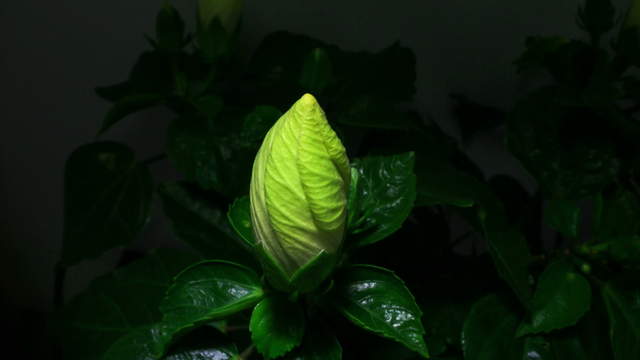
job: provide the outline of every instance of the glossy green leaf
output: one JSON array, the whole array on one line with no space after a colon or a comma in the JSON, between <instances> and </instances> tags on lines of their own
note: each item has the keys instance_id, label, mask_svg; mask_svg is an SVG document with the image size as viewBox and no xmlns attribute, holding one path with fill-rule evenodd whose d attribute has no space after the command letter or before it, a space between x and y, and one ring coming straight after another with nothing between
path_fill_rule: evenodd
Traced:
<instances>
[{"instance_id":1,"label":"glossy green leaf","mask_svg":"<svg viewBox=\"0 0 640 360\"><path fill-rule=\"evenodd\" d=\"M220 260L212 260L195 265L182 272L177 276L160 305L160 310L163 314L163 323L173 327L176 332L192 328L205 322L223 318L249 308L257 303L264 295L260 281L257 275L250 269L240 265Z\"/></svg>"},{"instance_id":2,"label":"glossy green leaf","mask_svg":"<svg viewBox=\"0 0 640 360\"><path fill-rule=\"evenodd\" d=\"M129 95L117 100L108 111L102 122L98 135L102 134L112 127L115 124L127 116L144 109L160 105L165 101L166 97L165 95L150 93L137 94Z\"/></svg>"},{"instance_id":3,"label":"glossy green leaf","mask_svg":"<svg viewBox=\"0 0 640 360\"><path fill-rule=\"evenodd\" d=\"M100 358L102 360L133 360L146 359L151 360L160 359L164 353L173 336L173 329L161 323L152 325L137 327L128 332L112 344Z\"/></svg>"},{"instance_id":4,"label":"glossy green leaf","mask_svg":"<svg viewBox=\"0 0 640 360\"><path fill-rule=\"evenodd\" d=\"M382 157L369 157L361 159L357 159L352 162L352 168L357 174L356 187L352 189L349 197L348 214L349 212L348 232L353 246L362 246L374 243L383 239L399 229L413 208L416 195L416 177L413 172L414 160L414 153L405 153L397 155Z\"/></svg>"},{"instance_id":5,"label":"glossy green leaf","mask_svg":"<svg viewBox=\"0 0 640 360\"><path fill-rule=\"evenodd\" d=\"M242 196L234 201L230 207L227 215L229 222L238 235L242 238L249 247L255 246L256 241L252 229L250 207L250 200L249 196Z\"/></svg>"},{"instance_id":6,"label":"glossy green leaf","mask_svg":"<svg viewBox=\"0 0 640 360\"><path fill-rule=\"evenodd\" d=\"M602 289L602 293L606 307L609 319L609 334L615 360L628 360L640 358L640 288L637 275L633 277L616 279L610 282Z\"/></svg>"},{"instance_id":7,"label":"glossy green leaf","mask_svg":"<svg viewBox=\"0 0 640 360\"><path fill-rule=\"evenodd\" d=\"M170 351L162 360L237 360L239 352L235 344L224 337L221 333L210 327L205 326L190 333L170 350Z\"/></svg>"},{"instance_id":8,"label":"glossy green leaf","mask_svg":"<svg viewBox=\"0 0 640 360\"><path fill-rule=\"evenodd\" d=\"M502 298L495 295L490 295L479 300L472 308L464 324L462 334L462 349L464 353L465 360L477 360L518 359L522 358L523 341L514 337L520 315Z\"/></svg>"},{"instance_id":9,"label":"glossy green leaf","mask_svg":"<svg viewBox=\"0 0 640 360\"><path fill-rule=\"evenodd\" d=\"M313 323L306 328L304 337L300 346L286 356L285 357L286 360L342 360L342 348L335 336L329 329L320 324Z\"/></svg>"},{"instance_id":10,"label":"glossy green leaf","mask_svg":"<svg viewBox=\"0 0 640 360\"><path fill-rule=\"evenodd\" d=\"M133 151L125 145L114 142L98 142L81 146L70 155L65 166L65 199L63 245L61 263L66 266L74 265L82 260L97 257L107 250L130 243L135 240L148 220L153 190L152 178L147 167L137 163Z\"/></svg>"},{"instance_id":11,"label":"glossy green leaf","mask_svg":"<svg viewBox=\"0 0 640 360\"><path fill-rule=\"evenodd\" d=\"M304 90L316 95L321 94L326 87L333 81L333 73L331 61L326 51L321 48L315 48L305 57L300 76L300 84Z\"/></svg>"},{"instance_id":12,"label":"glossy green leaf","mask_svg":"<svg viewBox=\"0 0 640 360\"><path fill-rule=\"evenodd\" d=\"M206 193L196 187L181 182L179 183L163 183L159 188L159 193L162 200L165 213L170 219L174 236L178 239L190 245L205 257L232 260L248 265L256 265L246 244L236 235L227 218L223 209L224 203L219 204L208 197Z\"/></svg>"},{"instance_id":13,"label":"glossy green leaf","mask_svg":"<svg viewBox=\"0 0 640 360\"><path fill-rule=\"evenodd\" d=\"M401 280L388 270L370 265L354 265L344 269L341 273L336 275L334 288L330 294L330 300L334 307L348 319L357 325L365 329L397 341L424 357L428 357L428 351L423 337L425 332L421 322L422 313L410 292Z\"/></svg>"},{"instance_id":14,"label":"glossy green leaf","mask_svg":"<svg viewBox=\"0 0 640 360\"><path fill-rule=\"evenodd\" d=\"M570 264L565 261L557 261L548 266L539 279L537 287L532 300L532 309L531 322L523 324L518 331L518 336L529 334L544 333L574 325L591 307L591 289L589 283L583 276L576 272Z\"/></svg>"},{"instance_id":15,"label":"glossy green leaf","mask_svg":"<svg viewBox=\"0 0 640 360\"><path fill-rule=\"evenodd\" d=\"M158 48L169 51L175 51L179 50L183 47L185 34L185 25L178 11L169 3L165 3L156 18L156 37Z\"/></svg>"},{"instance_id":16,"label":"glossy green leaf","mask_svg":"<svg viewBox=\"0 0 640 360\"><path fill-rule=\"evenodd\" d=\"M176 276L165 297L159 304L159 308L163 315L162 320L152 325L137 328L123 336L111 346L104 356L104 360L120 360L159 359L166 351L169 345L179 336L205 323L231 315L250 307L259 301L262 296L262 292L257 275L250 270L239 265L222 261L205 261L189 267Z\"/></svg>"},{"instance_id":17,"label":"glossy green leaf","mask_svg":"<svg viewBox=\"0 0 640 360\"><path fill-rule=\"evenodd\" d=\"M261 301L254 309L251 317L250 324L251 338L257 349L266 359L272 359L286 354L301 343L305 330L305 318L303 310L299 305L279 296L269 296Z\"/></svg>"},{"instance_id":18,"label":"glossy green leaf","mask_svg":"<svg viewBox=\"0 0 640 360\"><path fill-rule=\"evenodd\" d=\"M548 201L548 203L544 211L544 219L547 224L558 231L565 236L572 238L576 238L578 235L578 230L580 223L580 208L575 201L562 199L553 199Z\"/></svg>"},{"instance_id":19,"label":"glossy green leaf","mask_svg":"<svg viewBox=\"0 0 640 360\"><path fill-rule=\"evenodd\" d=\"M95 280L87 290L69 302L61 312L61 334L64 358L70 360L87 360L98 359L114 343L125 336L131 338L145 329L152 327L163 315L156 309L172 279L177 273L197 260L195 256L174 250L159 250L144 258Z\"/></svg>"}]
</instances>

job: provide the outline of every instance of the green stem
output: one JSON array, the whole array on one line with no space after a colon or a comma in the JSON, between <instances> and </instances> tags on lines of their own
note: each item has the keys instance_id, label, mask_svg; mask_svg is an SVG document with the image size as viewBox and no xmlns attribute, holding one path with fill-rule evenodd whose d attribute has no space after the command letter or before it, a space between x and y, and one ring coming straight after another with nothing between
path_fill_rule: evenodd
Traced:
<instances>
[{"instance_id":1,"label":"green stem","mask_svg":"<svg viewBox=\"0 0 640 360\"><path fill-rule=\"evenodd\" d=\"M253 344L248 347L238 356L238 360L247 360L252 354L255 348L255 344L254 346Z\"/></svg>"}]
</instances>

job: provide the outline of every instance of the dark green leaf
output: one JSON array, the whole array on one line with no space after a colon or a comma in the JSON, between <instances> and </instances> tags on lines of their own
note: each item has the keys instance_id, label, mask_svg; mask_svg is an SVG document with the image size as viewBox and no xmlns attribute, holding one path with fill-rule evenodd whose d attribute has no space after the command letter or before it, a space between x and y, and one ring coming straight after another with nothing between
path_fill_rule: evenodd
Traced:
<instances>
[{"instance_id":1,"label":"dark green leaf","mask_svg":"<svg viewBox=\"0 0 640 360\"><path fill-rule=\"evenodd\" d=\"M291 95L305 91L300 85L300 77L304 64L304 59L316 48L323 48L331 60L335 82L324 90L328 97L334 95L338 101L336 114L344 113L343 109L350 107L358 97L363 96L389 102L409 100L415 92L415 57L410 49L395 44L377 53L357 52L347 52L310 37L283 32L276 32L267 36L255 52L248 67L249 74L256 78L256 86L264 95L260 102L273 104L279 107L287 107ZM395 69L392 73L387 70ZM284 52L288 56L281 56Z\"/></svg>"},{"instance_id":2,"label":"dark green leaf","mask_svg":"<svg viewBox=\"0 0 640 360\"><path fill-rule=\"evenodd\" d=\"M177 276L160 305L160 310L163 314L163 322L174 329L174 333L193 328L208 321L220 319L251 307L257 303L264 295L259 278L252 270L241 265L219 260L217 261L206 261L188 268Z\"/></svg>"},{"instance_id":3,"label":"dark green leaf","mask_svg":"<svg viewBox=\"0 0 640 360\"><path fill-rule=\"evenodd\" d=\"M120 360L159 359L176 337L189 331L205 323L231 315L252 306L260 300L263 294L257 275L250 270L239 265L222 261L207 261L191 266L176 276L165 297L159 305L159 309L164 314L162 320L150 326L137 328L121 338L111 346L105 356L103 360Z\"/></svg>"},{"instance_id":4,"label":"dark green leaf","mask_svg":"<svg viewBox=\"0 0 640 360\"><path fill-rule=\"evenodd\" d=\"M498 272L502 279L506 281L523 305L528 308L531 295L531 288L529 284L529 267L532 258L526 242L522 234L518 231L514 229L493 229L485 224L485 235L487 239L489 251Z\"/></svg>"},{"instance_id":5,"label":"dark green leaf","mask_svg":"<svg viewBox=\"0 0 640 360\"><path fill-rule=\"evenodd\" d=\"M518 331L518 336L529 334L547 333L553 330L560 329L574 325L591 307L591 289L589 283L583 276L576 272L570 264L564 261L558 261L551 264L541 275L532 302L532 309L531 322L523 324Z\"/></svg>"},{"instance_id":6,"label":"dark green leaf","mask_svg":"<svg viewBox=\"0 0 640 360\"><path fill-rule=\"evenodd\" d=\"M165 213L171 220L173 232L178 239L190 245L204 256L208 258L229 259L249 265L254 265L253 259L241 240L237 238L229 223L224 211L221 207L226 205L213 203L207 199L206 193L184 183L165 183L160 186L159 193L162 200Z\"/></svg>"},{"instance_id":7,"label":"dark green leaf","mask_svg":"<svg viewBox=\"0 0 640 360\"><path fill-rule=\"evenodd\" d=\"M284 358L287 360L342 360L342 349L340 344L333 333L323 325L314 323L306 328L304 337L301 345L291 353Z\"/></svg>"},{"instance_id":8,"label":"dark green leaf","mask_svg":"<svg viewBox=\"0 0 640 360\"><path fill-rule=\"evenodd\" d=\"M349 204L349 214L348 229L354 246L361 246L371 244L381 240L388 236L400 228L413 207L416 195L416 178L413 172L414 160L414 153L407 153L384 157L369 157L352 161L352 173L355 172L355 189L352 185Z\"/></svg>"},{"instance_id":9,"label":"dark green leaf","mask_svg":"<svg viewBox=\"0 0 640 360\"><path fill-rule=\"evenodd\" d=\"M314 94L321 94L326 87L333 81L333 74L331 61L326 51L321 48L315 48L305 57L300 78L300 84L305 90Z\"/></svg>"},{"instance_id":10,"label":"dark green leaf","mask_svg":"<svg viewBox=\"0 0 640 360\"><path fill-rule=\"evenodd\" d=\"M165 352L168 345L171 342L173 330L162 323L158 323L153 325L138 327L130 331L113 343L104 354L99 358L102 360L135 360L144 359L153 360L161 358Z\"/></svg>"},{"instance_id":11,"label":"dark green leaf","mask_svg":"<svg viewBox=\"0 0 640 360\"><path fill-rule=\"evenodd\" d=\"M558 199L550 199L544 211L544 218L546 223L566 237L575 238L578 236L578 230L580 218L580 208L576 202L572 200Z\"/></svg>"},{"instance_id":12,"label":"dark green leaf","mask_svg":"<svg viewBox=\"0 0 640 360\"><path fill-rule=\"evenodd\" d=\"M614 26L615 16L615 9L611 1L612 0L585 0L585 4L579 8L578 17L578 24L581 28L589 33L596 43L600 37L607 32Z\"/></svg>"},{"instance_id":13,"label":"dark green leaf","mask_svg":"<svg viewBox=\"0 0 640 360\"><path fill-rule=\"evenodd\" d=\"M198 47L203 58L208 62L215 62L220 59L229 55L231 51L232 41L231 35L227 32L218 18L214 18L207 24L202 24L199 20L197 28L196 37Z\"/></svg>"},{"instance_id":14,"label":"dark green leaf","mask_svg":"<svg viewBox=\"0 0 640 360\"><path fill-rule=\"evenodd\" d=\"M185 25L178 11L169 3L165 2L162 9L159 12L156 19L156 38L158 47L163 50L170 51L178 51L183 47L185 35Z\"/></svg>"},{"instance_id":15,"label":"dark green leaf","mask_svg":"<svg viewBox=\"0 0 640 360\"><path fill-rule=\"evenodd\" d=\"M112 142L98 142L82 146L74 151L67 161L65 168L65 217L61 263L66 266L73 265L84 259L95 258L107 250L132 242L137 237L148 220L153 189L151 174L146 167L135 162L133 151L123 144Z\"/></svg>"},{"instance_id":16,"label":"dark green leaf","mask_svg":"<svg viewBox=\"0 0 640 360\"><path fill-rule=\"evenodd\" d=\"M216 123L217 118L222 110L224 105L223 100L219 97L215 95L208 94L198 98L194 101L194 105L200 115L206 120L206 124L209 129L214 129L215 127L221 125Z\"/></svg>"},{"instance_id":17,"label":"dark green leaf","mask_svg":"<svg viewBox=\"0 0 640 360\"><path fill-rule=\"evenodd\" d=\"M466 360L520 359L522 354L523 341L515 338L515 332L520 317L505 300L495 295L490 295L479 300L472 308L463 327L462 338L462 349Z\"/></svg>"},{"instance_id":18,"label":"dark green leaf","mask_svg":"<svg viewBox=\"0 0 640 360\"><path fill-rule=\"evenodd\" d=\"M628 237L613 238L608 241L591 246L585 245L580 249L583 251L589 256L593 256L598 259L604 255L609 259L626 266L637 266L640 262L640 236L626 236Z\"/></svg>"},{"instance_id":19,"label":"dark green leaf","mask_svg":"<svg viewBox=\"0 0 640 360\"><path fill-rule=\"evenodd\" d=\"M203 327L189 334L176 345L162 360L236 360L239 354L237 347L216 330L210 327Z\"/></svg>"},{"instance_id":20,"label":"dark green leaf","mask_svg":"<svg viewBox=\"0 0 640 360\"><path fill-rule=\"evenodd\" d=\"M617 279L606 284L602 291L603 296L609 318L609 333L615 360L628 360L640 358L640 288L637 275L634 277Z\"/></svg>"},{"instance_id":21,"label":"dark green leaf","mask_svg":"<svg viewBox=\"0 0 640 360\"><path fill-rule=\"evenodd\" d=\"M268 131L282 115L282 112L276 108L271 106L257 106L244 118L243 127L240 136L250 142L261 143Z\"/></svg>"},{"instance_id":22,"label":"dark green leaf","mask_svg":"<svg viewBox=\"0 0 640 360\"><path fill-rule=\"evenodd\" d=\"M115 342L122 337L132 337L132 333L139 333L149 328L162 318L157 308L172 279L177 273L197 260L195 256L174 250L159 250L144 258L94 281L86 291L71 301L63 308L61 333L65 360L87 360L100 359L102 354Z\"/></svg>"},{"instance_id":23,"label":"dark green leaf","mask_svg":"<svg viewBox=\"0 0 640 360\"><path fill-rule=\"evenodd\" d=\"M525 230L532 231L531 233L536 234L532 229L536 229L541 225L535 220L538 209L537 199L533 199L529 192L518 180L511 176L503 174L498 174L493 176L489 180L489 185L492 191L503 205L508 224L515 224L519 225Z\"/></svg>"},{"instance_id":24,"label":"dark green leaf","mask_svg":"<svg viewBox=\"0 0 640 360\"><path fill-rule=\"evenodd\" d=\"M284 355L300 344L302 340L305 330L305 320L304 313L298 304L291 302L285 298L278 296L271 296L264 299L255 307L251 316L250 324L251 338L257 349L267 359L272 359Z\"/></svg>"},{"instance_id":25,"label":"dark green leaf","mask_svg":"<svg viewBox=\"0 0 640 360\"><path fill-rule=\"evenodd\" d=\"M594 225L594 235L597 240L604 241L620 238L628 237L632 237L640 234L640 223L638 220L640 217L640 201L635 193L620 188L611 194L604 195L600 193L596 198L596 211Z\"/></svg>"},{"instance_id":26,"label":"dark green leaf","mask_svg":"<svg viewBox=\"0 0 640 360\"><path fill-rule=\"evenodd\" d=\"M128 95L117 100L108 111L101 125L98 135L102 134L112 127L115 124L127 116L139 111L162 104L166 100L166 96L159 94L147 93Z\"/></svg>"},{"instance_id":27,"label":"dark green leaf","mask_svg":"<svg viewBox=\"0 0 640 360\"><path fill-rule=\"evenodd\" d=\"M594 292L592 299L591 309L586 313L576 325L566 329L551 332L547 337L551 344L557 360L589 360L612 359L612 354L611 344L607 335L609 322L607 318L606 309L602 296Z\"/></svg>"},{"instance_id":28,"label":"dark green leaf","mask_svg":"<svg viewBox=\"0 0 640 360\"><path fill-rule=\"evenodd\" d=\"M227 215L229 222L238 235L251 247L255 246L256 241L253 233L251 219L250 199L248 195L243 197L237 198L230 207Z\"/></svg>"},{"instance_id":29,"label":"dark green leaf","mask_svg":"<svg viewBox=\"0 0 640 360\"><path fill-rule=\"evenodd\" d=\"M579 199L597 193L616 179L620 168L620 162L615 153L615 145L607 129L601 125L612 121L610 114L603 114L574 106L567 107L559 105L560 90L556 88L543 88L519 102L510 117L509 126L508 143L511 150L523 163L527 169L537 180L543 193L549 198Z\"/></svg>"},{"instance_id":30,"label":"dark green leaf","mask_svg":"<svg viewBox=\"0 0 640 360\"><path fill-rule=\"evenodd\" d=\"M390 271L385 269L368 265L354 265L345 269L336 276L334 288L329 296L334 307L353 323L365 329L397 341L426 358L429 354L423 337L425 332L420 319L422 314L413 297L402 281Z\"/></svg>"},{"instance_id":31,"label":"dark green leaf","mask_svg":"<svg viewBox=\"0 0 640 360\"><path fill-rule=\"evenodd\" d=\"M365 93L351 98L347 104L340 105L331 119L340 124L363 128L386 129L394 129L401 130L409 128L413 119L411 113L401 110L394 104L386 99L381 99Z\"/></svg>"},{"instance_id":32,"label":"dark green leaf","mask_svg":"<svg viewBox=\"0 0 640 360\"><path fill-rule=\"evenodd\" d=\"M212 132L203 124L187 119L178 119L169 126L167 137L167 151L169 158L176 168L184 175L187 180L198 183L205 190L212 189L231 199L248 193L251 171L251 166L257 150L253 145L235 136L223 137Z\"/></svg>"}]
</instances>

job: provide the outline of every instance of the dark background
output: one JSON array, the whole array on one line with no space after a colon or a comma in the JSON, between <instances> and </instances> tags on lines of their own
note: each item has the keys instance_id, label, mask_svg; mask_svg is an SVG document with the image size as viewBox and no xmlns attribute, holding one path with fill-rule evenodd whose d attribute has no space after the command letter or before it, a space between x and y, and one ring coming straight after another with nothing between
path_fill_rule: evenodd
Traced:
<instances>
[{"instance_id":1,"label":"dark background","mask_svg":"<svg viewBox=\"0 0 640 360\"><path fill-rule=\"evenodd\" d=\"M0 271L3 304L45 312L52 309L53 269L61 247L64 161L70 152L81 144L92 140L109 105L93 94L94 86L111 84L124 79L139 53L148 46L142 33L152 33L156 13L162 2L158 0L119 0L103 1L69 0L2 0L0 4L0 122L0 217ZM576 35L575 14L579 0L498 0L486 1L452 0L443 1L407 0L386 1L350 0L303 1L299 0L246 0L242 38L242 52L248 55L266 33L283 29L307 34L350 50L377 50L398 40L415 50L418 70L416 104L422 115L430 116L449 133L456 136L457 131L450 113L449 92L460 92L483 104L508 108L524 84L517 79L512 62L522 50L526 35ZM115 128L107 137L126 141L134 146L142 158L157 154L164 143L163 129L171 114L158 110L150 110L137 115ZM530 181L514 160L503 154L499 134L483 136L466 149L488 174L513 173L530 185ZM112 252L97 260L83 263L73 268L68 275L67 296L75 294L93 278L113 266L120 254ZM166 224L156 219L151 221L138 248L153 242L171 243ZM195 0L174 2L186 19L189 30L194 28ZM158 122L157 132L149 134L148 122ZM616 5L624 9L628 0L618 0Z\"/></svg>"}]
</instances>

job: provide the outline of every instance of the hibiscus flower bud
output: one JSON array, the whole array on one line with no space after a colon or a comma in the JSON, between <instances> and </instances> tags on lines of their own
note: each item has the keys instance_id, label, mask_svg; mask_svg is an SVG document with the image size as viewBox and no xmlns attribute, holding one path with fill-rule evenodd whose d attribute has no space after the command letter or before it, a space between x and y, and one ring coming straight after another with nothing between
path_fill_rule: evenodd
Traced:
<instances>
[{"instance_id":1,"label":"hibiscus flower bud","mask_svg":"<svg viewBox=\"0 0 640 360\"><path fill-rule=\"evenodd\" d=\"M297 272L321 254L335 255L339 252L344 235L347 209L347 194L351 174L345 148L327 121L325 113L312 95L306 93L276 122L266 135L254 162L250 187L251 217L254 234L261 251L274 264L279 268L289 281Z\"/></svg>"},{"instance_id":2,"label":"hibiscus flower bud","mask_svg":"<svg viewBox=\"0 0 640 360\"><path fill-rule=\"evenodd\" d=\"M241 14L243 6L243 0L198 0L198 15L200 23L207 29L209 25L215 18L218 18L223 28L230 34L234 32L235 30Z\"/></svg>"}]
</instances>

